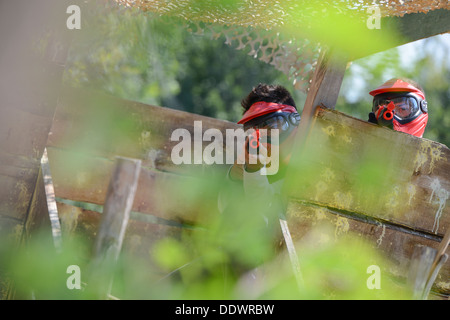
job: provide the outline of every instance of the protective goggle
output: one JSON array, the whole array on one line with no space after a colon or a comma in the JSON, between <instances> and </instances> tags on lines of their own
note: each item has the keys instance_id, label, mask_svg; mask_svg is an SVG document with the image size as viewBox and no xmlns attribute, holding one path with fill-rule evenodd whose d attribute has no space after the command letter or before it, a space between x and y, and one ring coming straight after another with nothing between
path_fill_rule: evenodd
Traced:
<instances>
[{"instance_id":1,"label":"protective goggle","mask_svg":"<svg viewBox=\"0 0 450 320\"><path fill-rule=\"evenodd\" d=\"M298 126L300 120L300 116L298 113L280 112L274 112L251 120L245 123L244 124L244 130L247 130L251 128L256 129L279 129L281 134L284 132L290 131L293 127Z\"/></svg>"},{"instance_id":2,"label":"protective goggle","mask_svg":"<svg viewBox=\"0 0 450 320\"><path fill-rule=\"evenodd\" d=\"M259 147L260 139L260 134L259 129L269 129L267 130L278 129L279 131L279 143L283 142L289 135L295 127L299 124L300 120L300 116L298 113L280 112L276 112L261 116L244 123L244 130L254 129L251 136L249 138L249 147L256 149ZM269 134L266 138L266 142L270 144L273 142Z\"/></svg>"},{"instance_id":3,"label":"protective goggle","mask_svg":"<svg viewBox=\"0 0 450 320\"><path fill-rule=\"evenodd\" d=\"M387 107L391 101L395 104L394 110L394 117L399 121L408 121L412 120L417 117L420 113L421 109L423 109L422 105L425 105L426 109L426 102L422 99L416 95L412 93L386 93L375 96L373 100L373 106L372 110L375 114L380 107Z\"/></svg>"}]
</instances>

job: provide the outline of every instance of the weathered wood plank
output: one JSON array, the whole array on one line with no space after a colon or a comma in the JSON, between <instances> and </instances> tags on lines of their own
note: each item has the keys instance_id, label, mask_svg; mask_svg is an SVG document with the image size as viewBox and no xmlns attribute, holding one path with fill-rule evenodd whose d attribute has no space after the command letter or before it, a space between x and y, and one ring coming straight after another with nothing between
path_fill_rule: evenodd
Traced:
<instances>
[{"instance_id":1,"label":"weathered wood plank","mask_svg":"<svg viewBox=\"0 0 450 320\"><path fill-rule=\"evenodd\" d=\"M46 143L48 132L50 131L52 115L41 116L34 113L35 111L23 110L18 106L14 107L10 105L3 105L1 111L2 117L0 117L0 135L2 146L1 152L7 155L12 155L33 158L40 158L41 153L39 148Z\"/></svg>"},{"instance_id":2,"label":"weathered wood plank","mask_svg":"<svg viewBox=\"0 0 450 320\"><path fill-rule=\"evenodd\" d=\"M41 162L41 168L42 178L44 182L45 188L46 202L48 210L48 219L50 223L52 232L53 242L57 252L61 252L62 248L61 228L56 204L54 186L49 163L48 158L48 154L46 149L44 149L44 153Z\"/></svg>"},{"instance_id":3,"label":"weathered wood plank","mask_svg":"<svg viewBox=\"0 0 450 320\"><path fill-rule=\"evenodd\" d=\"M109 184L105 200L104 211L102 215L102 221L98 231L96 244L94 248L94 255L103 255L113 247L114 255L113 260L117 259L122 243L126 228L128 223L129 217L137 186L141 163L139 160L121 158L117 158Z\"/></svg>"},{"instance_id":4,"label":"weathered wood plank","mask_svg":"<svg viewBox=\"0 0 450 320\"><path fill-rule=\"evenodd\" d=\"M318 62L318 66L315 70L303 109L301 115L301 120L296 135L296 140L294 145L294 149L302 148L301 147L305 140L312 124L316 106L321 105L334 110L346 68L347 61L345 56L336 52L329 48L327 48L322 52Z\"/></svg>"},{"instance_id":5,"label":"weathered wood plank","mask_svg":"<svg viewBox=\"0 0 450 320\"><path fill-rule=\"evenodd\" d=\"M392 42L380 42L375 52L373 47L365 50L361 50L359 55L355 55L349 59L354 60L401 45L437 35L446 33L450 31L450 10L446 9L439 9L425 12L406 14L401 17L385 17L381 18L380 29L372 29L370 33L373 33L374 37L378 37L389 29L400 36ZM354 45L358 45L357 40ZM366 27L364 24L362 27Z\"/></svg>"},{"instance_id":6,"label":"weathered wood plank","mask_svg":"<svg viewBox=\"0 0 450 320\"><path fill-rule=\"evenodd\" d=\"M413 293L413 299L418 300L422 300L428 296L428 292L425 293L428 276L430 272L432 263L436 256L436 249L428 247L416 246L414 250L412 255L410 267L408 275L408 285L410 286Z\"/></svg>"},{"instance_id":7,"label":"weathered wood plank","mask_svg":"<svg viewBox=\"0 0 450 320\"><path fill-rule=\"evenodd\" d=\"M134 211L151 214L161 218L189 224L202 223L202 217L198 199L202 195L195 192L197 186L205 182L200 178L177 175L156 170L142 166L132 210ZM108 185L109 177L114 163L109 159L94 157L49 147L48 151L56 197L78 201L103 205ZM210 208L211 215L216 212L214 208ZM211 174L204 179L212 179ZM217 192L209 189L211 193Z\"/></svg>"},{"instance_id":8,"label":"weathered wood plank","mask_svg":"<svg viewBox=\"0 0 450 320\"><path fill-rule=\"evenodd\" d=\"M298 244L298 248L301 253L302 243L332 244L344 237L351 236L357 241L363 241L380 251L390 264L389 266L379 266L387 269L390 273L406 282L410 266L410 261L416 245L438 248L440 238L431 235L426 237L422 234L405 228L401 230L398 225L386 223L375 219L363 221L347 214L316 205L291 201L288 207L287 215L294 241ZM450 295L450 262L448 261L440 271L434 285L433 290L445 294ZM446 253L450 253L449 248Z\"/></svg>"},{"instance_id":9,"label":"weathered wood plank","mask_svg":"<svg viewBox=\"0 0 450 320\"><path fill-rule=\"evenodd\" d=\"M170 238L181 242L183 236L183 241L187 241L187 237L182 235L191 234L192 230L173 225L157 223L151 223L133 219L133 214L131 214L123 241L122 250L123 253L136 259L148 266L148 272L154 273L157 278L163 277L167 271L162 269L155 260L155 248L161 240ZM85 209L60 202L57 203L64 238L80 238L88 245L93 245L102 216L102 213Z\"/></svg>"},{"instance_id":10,"label":"weathered wood plank","mask_svg":"<svg viewBox=\"0 0 450 320\"><path fill-rule=\"evenodd\" d=\"M318 108L312 128L308 135L307 141L302 149L297 151L291 162L293 169L286 184L293 198L319 204L328 207L341 209L374 217L429 234L437 234L442 236L450 224L450 209L447 205L450 189L450 150L444 145L374 125L325 108Z\"/></svg>"},{"instance_id":11,"label":"weathered wood plank","mask_svg":"<svg viewBox=\"0 0 450 320\"><path fill-rule=\"evenodd\" d=\"M32 170L13 167L12 165L5 169L8 170L8 174L0 174L1 179L0 190L2 200L0 203L0 216L14 218L23 221L26 217L28 208L34 189L34 185L37 179L38 169L32 169ZM0 167L5 168L5 166L0 166Z\"/></svg>"},{"instance_id":12,"label":"weathered wood plank","mask_svg":"<svg viewBox=\"0 0 450 320\"><path fill-rule=\"evenodd\" d=\"M25 219L27 211L35 186L40 164L40 160L47 138L51 125L52 117L48 115L47 116L37 115L33 112L4 105L1 109L0 124L0 174L1 178L0 189L0 215L15 217L19 219Z\"/></svg>"},{"instance_id":13,"label":"weathered wood plank","mask_svg":"<svg viewBox=\"0 0 450 320\"><path fill-rule=\"evenodd\" d=\"M181 142L179 140L171 141L172 133L177 129L186 129L191 139L191 156L195 155L193 151L195 143L201 145L203 150L210 142L202 142L203 134L207 129L214 128L220 130L224 138L226 129L237 129L243 126L229 122L167 108L159 107L123 100L100 93L77 89L66 88L63 93L59 102L48 143L51 147L75 150L88 154L112 159L116 155L141 159L144 166L154 167L160 170L177 172L189 174L193 167L200 167L200 165L174 165L171 159L172 148ZM198 121L201 126L200 131L194 131L194 121ZM223 157L227 151L226 141L223 141Z\"/></svg>"},{"instance_id":14,"label":"weathered wood plank","mask_svg":"<svg viewBox=\"0 0 450 320\"><path fill-rule=\"evenodd\" d=\"M98 298L103 299L110 295L113 278L113 271L121 250L124 236L128 223L129 217L137 186L141 164L140 160L121 158L117 157L112 174L110 179L105 202L104 210L94 245L94 254L91 267L90 284Z\"/></svg>"},{"instance_id":15,"label":"weathered wood plank","mask_svg":"<svg viewBox=\"0 0 450 320\"><path fill-rule=\"evenodd\" d=\"M319 61L310 85L306 101L304 106L302 116L305 112L308 118L314 116L314 108L319 105L321 105L334 110L348 61L346 55L330 48L326 48L321 54Z\"/></svg>"},{"instance_id":16,"label":"weathered wood plank","mask_svg":"<svg viewBox=\"0 0 450 320\"><path fill-rule=\"evenodd\" d=\"M48 239L51 239L51 230L52 230L49 217L45 188L42 170L39 170L38 177L35 184L35 190L34 190L27 216L25 222L24 235L25 235L24 239L27 241L33 241L33 234L39 231L46 232L48 235Z\"/></svg>"}]
</instances>

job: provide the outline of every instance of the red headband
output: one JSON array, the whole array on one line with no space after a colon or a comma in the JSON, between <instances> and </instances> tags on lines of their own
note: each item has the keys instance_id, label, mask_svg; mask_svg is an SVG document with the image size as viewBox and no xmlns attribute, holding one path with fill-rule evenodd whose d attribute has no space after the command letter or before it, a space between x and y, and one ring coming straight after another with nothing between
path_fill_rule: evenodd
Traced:
<instances>
[{"instance_id":1,"label":"red headband","mask_svg":"<svg viewBox=\"0 0 450 320\"><path fill-rule=\"evenodd\" d=\"M242 124L247 122L253 119L266 114L276 112L282 112L295 113L298 111L293 106L276 103L272 102L267 102L261 101L255 103L245 112L243 118L237 124Z\"/></svg>"}]
</instances>

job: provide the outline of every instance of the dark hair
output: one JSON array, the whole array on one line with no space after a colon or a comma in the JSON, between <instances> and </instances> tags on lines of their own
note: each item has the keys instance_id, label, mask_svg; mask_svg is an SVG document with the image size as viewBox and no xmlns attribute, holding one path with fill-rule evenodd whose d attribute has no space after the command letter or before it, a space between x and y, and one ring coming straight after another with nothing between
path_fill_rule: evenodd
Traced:
<instances>
[{"instance_id":1,"label":"dark hair","mask_svg":"<svg viewBox=\"0 0 450 320\"><path fill-rule=\"evenodd\" d=\"M269 102L273 102L292 106L297 109L293 98L290 93L287 89L280 85L275 85L259 84L258 86L254 87L250 93L241 102L241 104L244 109L244 113L255 103L261 101Z\"/></svg>"}]
</instances>

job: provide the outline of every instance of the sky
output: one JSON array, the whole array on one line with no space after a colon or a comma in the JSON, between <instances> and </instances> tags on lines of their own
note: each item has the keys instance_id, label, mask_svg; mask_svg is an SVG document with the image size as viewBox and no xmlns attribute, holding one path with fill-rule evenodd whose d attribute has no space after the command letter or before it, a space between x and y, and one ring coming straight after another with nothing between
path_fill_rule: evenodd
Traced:
<instances>
[{"instance_id":1,"label":"sky","mask_svg":"<svg viewBox=\"0 0 450 320\"><path fill-rule=\"evenodd\" d=\"M436 62L439 63L446 59L448 69L450 70L450 33L431 37L439 40L431 44L427 41L429 38L419 40L403 45L391 50L398 50L400 58L400 63L403 68L408 68L415 63L426 54L434 56ZM353 75L351 86L352 90L343 93L348 101L352 103L368 97L367 92L365 92L365 81L361 74L367 71L359 65L357 60L350 66L352 75ZM391 74L388 69L384 78L387 79L397 76L395 74ZM376 54L384 54L384 52Z\"/></svg>"}]
</instances>

